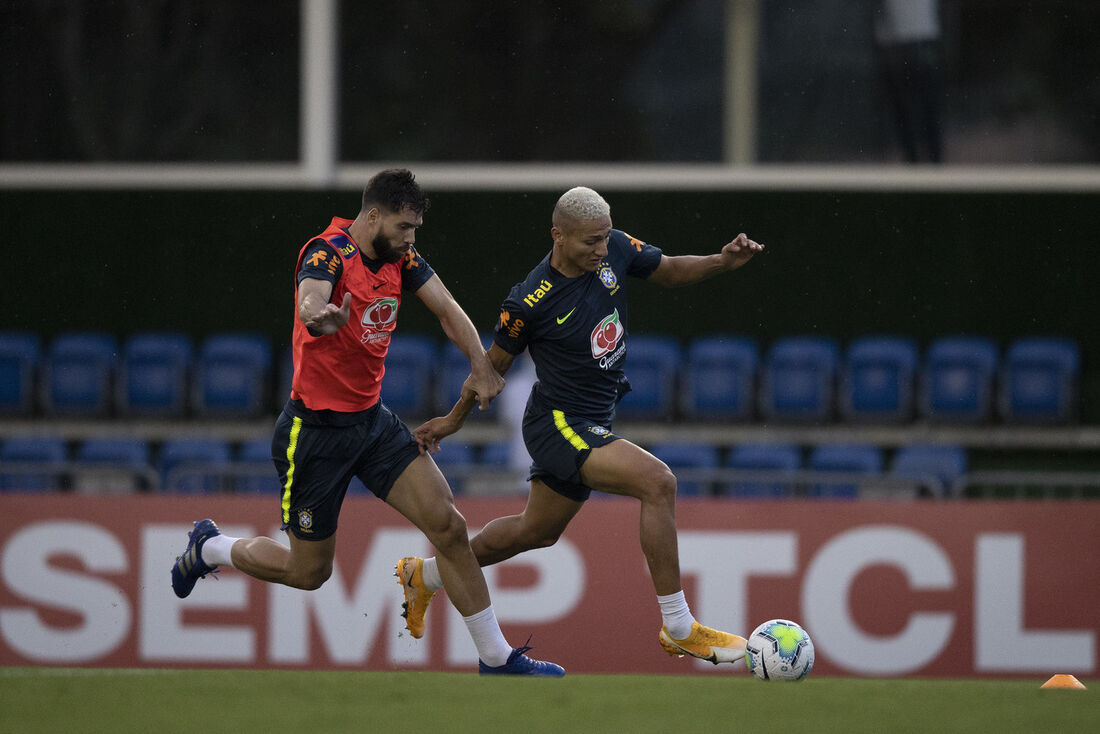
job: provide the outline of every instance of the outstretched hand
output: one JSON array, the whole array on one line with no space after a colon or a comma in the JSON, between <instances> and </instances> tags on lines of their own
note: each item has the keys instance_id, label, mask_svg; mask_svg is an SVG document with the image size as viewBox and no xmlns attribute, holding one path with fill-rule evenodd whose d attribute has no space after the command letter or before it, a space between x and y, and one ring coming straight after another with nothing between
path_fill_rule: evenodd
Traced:
<instances>
[{"instance_id":1,"label":"outstretched hand","mask_svg":"<svg viewBox=\"0 0 1100 734\"><path fill-rule=\"evenodd\" d=\"M452 434L457 430L448 416L433 418L423 423L413 431L413 435L418 445L421 454L437 454L440 449L440 440Z\"/></svg>"},{"instance_id":2,"label":"outstretched hand","mask_svg":"<svg viewBox=\"0 0 1100 734\"><path fill-rule=\"evenodd\" d=\"M741 233L723 247L720 254L727 263L730 270L738 268L745 264L756 254L764 249L763 245L751 240L745 233Z\"/></svg>"},{"instance_id":3,"label":"outstretched hand","mask_svg":"<svg viewBox=\"0 0 1100 734\"><path fill-rule=\"evenodd\" d=\"M352 296L350 292L345 294L343 301L339 307L331 303L327 304L309 320L304 322L305 326L313 331L323 334L333 334L345 325L349 321Z\"/></svg>"}]
</instances>

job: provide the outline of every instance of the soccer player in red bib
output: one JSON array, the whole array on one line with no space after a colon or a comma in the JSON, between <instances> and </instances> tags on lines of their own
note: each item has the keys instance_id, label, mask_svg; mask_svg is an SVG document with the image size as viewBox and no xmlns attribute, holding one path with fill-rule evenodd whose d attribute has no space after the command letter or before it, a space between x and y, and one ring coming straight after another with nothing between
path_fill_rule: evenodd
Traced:
<instances>
[{"instance_id":1,"label":"soccer player in red bib","mask_svg":"<svg viewBox=\"0 0 1100 734\"><path fill-rule=\"evenodd\" d=\"M390 169L373 176L364 190L361 209L355 220L334 218L328 228L301 248L296 267L293 342L294 373L290 397L277 422L272 447L273 459L282 483L281 520L290 542L289 549L271 538L234 538L223 535L209 518L195 523L187 547L172 568L172 586L178 597L188 597L197 580L227 564L259 579L302 589L317 589L331 576L338 516L351 479L357 476L370 491L396 509L421 530L436 549L438 570L478 649L480 673L561 677L562 667L526 656L527 647L512 648L503 636L492 607L486 582L469 542L465 520L455 507L450 487L432 459L421 452L409 429L379 400L386 355L404 293L414 293L435 314L447 336L470 360L472 372L465 384L483 408L502 390L503 380L488 359L473 324L413 244L429 202L408 170Z\"/></svg>"},{"instance_id":2,"label":"soccer player in red bib","mask_svg":"<svg viewBox=\"0 0 1100 734\"><path fill-rule=\"evenodd\" d=\"M553 249L505 299L488 357L502 376L526 348L538 375L523 417L522 434L531 459L529 502L522 514L493 520L470 542L482 566L501 562L522 552L553 545L593 490L632 497L641 502L640 539L664 622L657 639L669 655L688 655L713 662L735 662L745 655L746 638L701 625L692 615L681 586L674 507L677 483L669 467L649 452L611 432L616 402L630 389L623 368L628 352L626 284L629 277L643 278L665 287L688 285L742 266L764 247L741 233L717 253L705 256L672 256L613 227L608 203L594 190L580 186L565 193L554 208L551 231ZM399 569L422 586L409 600L409 620L421 626L428 599L442 586L439 559L408 557L399 561ZM449 415L428 421L413 432L427 452L437 452L440 440L458 430L476 403L476 392L469 383Z\"/></svg>"}]
</instances>

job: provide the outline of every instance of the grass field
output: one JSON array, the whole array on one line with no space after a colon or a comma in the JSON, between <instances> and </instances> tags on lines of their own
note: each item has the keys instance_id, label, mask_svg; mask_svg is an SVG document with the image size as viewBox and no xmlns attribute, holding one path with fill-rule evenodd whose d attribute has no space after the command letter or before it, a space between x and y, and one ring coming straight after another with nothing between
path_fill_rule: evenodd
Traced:
<instances>
[{"instance_id":1,"label":"grass field","mask_svg":"<svg viewBox=\"0 0 1100 734\"><path fill-rule=\"evenodd\" d=\"M242 671L1 668L0 673L0 732L133 732L207 734L226 732L307 732L323 734L349 732L523 734L583 732L804 732L853 734L859 732L1026 732L1030 733L1100 731L1100 683L1085 680L1086 691L1039 691L1042 680L881 680L815 677L798 684L763 683L744 677L617 675L571 675L559 680L484 679L474 674L264 671Z\"/></svg>"}]
</instances>

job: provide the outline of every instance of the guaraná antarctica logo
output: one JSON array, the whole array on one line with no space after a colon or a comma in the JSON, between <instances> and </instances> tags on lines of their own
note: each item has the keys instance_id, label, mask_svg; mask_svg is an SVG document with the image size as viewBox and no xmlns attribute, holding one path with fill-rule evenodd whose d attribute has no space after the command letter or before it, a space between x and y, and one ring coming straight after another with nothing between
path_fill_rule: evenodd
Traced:
<instances>
[{"instance_id":1,"label":"guaran\u00e1 antarctica logo","mask_svg":"<svg viewBox=\"0 0 1100 734\"><path fill-rule=\"evenodd\" d=\"M591 333L590 338L591 351L594 358L600 360L600 366L605 369L613 362L617 355L607 358L608 354L613 352L619 344L625 334L625 330L620 321L617 308L613 313L603 318Z\"/></svg>"},{"instance_id":2,"label":"guaran\u00e1 antarctica logo","mask_svg":"<svg viewBox=\"0 0 1100 734\"><path fill-rule=\"evenodd\" d=\"M368 304L364 310L361 322L365 329L362 336L361 341L365 343L384 340L388 340L390 334L395 328L399 302L397 298L391 297L383 297L375 300Z\"/></svg>"}]
</instances>

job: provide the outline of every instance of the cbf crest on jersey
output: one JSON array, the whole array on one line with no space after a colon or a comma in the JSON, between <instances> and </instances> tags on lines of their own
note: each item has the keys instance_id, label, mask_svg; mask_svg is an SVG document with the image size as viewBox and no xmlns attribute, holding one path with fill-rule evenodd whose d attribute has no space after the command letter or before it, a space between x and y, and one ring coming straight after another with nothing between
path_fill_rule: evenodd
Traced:
<instances>
[{"instance_id":1,"label":"cbf crest on jersey","mask_svg":"<svg viewBox=\"0 0 1100 734\"><path fill-rule=\"evenodd\" d=\"M617 289L618 282L614 271L610 265L606 264L602 264L597 273L600 280L605 286L607 288L613 292Z\"/></svg>"},{"instance_id":2,"label":"cbf crest on jersey","mask_svg":"<svg viewBox=\"0 0 1100 734\"><path fill-rule=\"evenodd\" d=\"M308 509L303 509L298 512L298 523L300 529L307 532L311 532L313 519L312 514L312 510Z\"/></svg>"}]
</instances>

